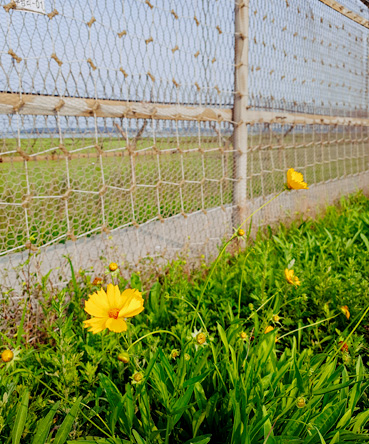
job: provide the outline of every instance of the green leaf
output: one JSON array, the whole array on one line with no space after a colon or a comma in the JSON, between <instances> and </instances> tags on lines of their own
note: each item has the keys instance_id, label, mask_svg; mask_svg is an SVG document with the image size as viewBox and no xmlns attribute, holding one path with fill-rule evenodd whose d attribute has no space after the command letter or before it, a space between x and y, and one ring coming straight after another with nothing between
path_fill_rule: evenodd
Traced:
<instances>
[{"instance_id":1,"label":"green leaf","mask_svg":"<svg viewBox=\"0 0 369 444\"><path fill-rule=\"evenodd\" d=\"M53 444L64 444L66 441L71 430L79 409L81 401L81 398L80 398L76 400L76 401L65 418L58 431L53 442Z\"/></svg>"},{"instance_id":2,"label":"green leaf","mask_svg":"<svg viewBox=\"0 0 369 444\"><path fill-rule=\"evenodd\" d=\"M297 365L297 362L298 361L294 360L294 371L297 384L300 394L304 393L304 383Z\"/></svg>"},{"instance_id":3,"label":"green leaf","mask_svg":"<svg viewBox=\"0 0 369 444\"><path fill-rule=\"evenodd\" d=\"M369 252L369 241L367 237L364 233L360 233L360 236L364 243L368 252Z\"/></svg>"},{"instance_id":4,"label":"green leaf","mask_svg":"<svg viewBox=\"0 0 369 444\"><path fill-rule=\"evenodd\" d=\"M145 442L142 437L139 435L137 431L133 429L132 432L136 440L137 444L146 444L146 440Z\"/></svg>"},{"instance_id":5,"label":"green leaf","mask_svg":"<svg viewBox=\"0 0 369 444\"><path fill-rule=\"evenodd\" d=\"M23 394L20 404L18 408L16 418L13 426L11 435L12 437L12 444L19 444L24 428L27 416L28 410L29 396L29 392L27 388Z\"/></svg>"},{"instance_id":6,"label":"green leaf","mask_svg":"<svg viewBox=\"0 0 369 444\"><path fill-rule=\"evenodd\" d=\"M172 413L170 414L174 415L174 417L172 423L173 428L174 426L177 422L178 422L182 415L184 411L187 407L190 402L194 389L194 385L191 385L186 391L175 403L172 408Z\"/></svg>"},{"instance_id":7,"label":"green leaf","mask_svg":"<svg viewBox=\"0 0 369 444\"><path fill-rule=\"evenodd\" d=\"M183 388L187 388L187 387L197 383L201 381L206 378L206 376L212 371L210 370L209 370L197 376L189 379L183 383Z\"/></svg>"},{"instance_id":8,"label":"green leaf","mask_svg":"<svg viewBox=\"0 0 369 444\"><path fill-rule=\"evenodd\" d=\"M354 433L358 433L359 432L361 428L363 428L369 419L369 410L366 410L366 411L359 413L355 418L354 425L352 430Z\"/></svg>"},{"instance_id":9,"label":"green leaf","mask_svg":"<svg viewBox=\"0 0 369 444\"><path fill-rule=\"evenodd\" d=\"M116 385L104 374L100 373L98 374L100 386L104 389L105 393L106 393L109 404L113 407L123 401L123 397Z\"/></svg>"},{"instance_id":10,"label":"green leaf","mask_svg":"<svg viewBox=\"0 0 369 444\"><path fill-rule=\"evenodd\" d=\"M349 408L341 418L339 421L336 426L337 429L344 428L350 421L352 414L351 408L350 410Z\"/></svg>"},{"instance_id":11,"label":"green leaf","mask_svg":"<svg viewBox=\"0 0 369 444\"><path fill-rule=\"evenodd\" d=\"M32 444L45 444L50 431L50 429L53 423L53 419L56 412L60 404L60 401L57 401L52 407L49 411L47 415L41 420L39 422L33 439Z\"/></svg>"},{"instance_id":12,"label":"green leaf","mask_svg":"<svg viewBox=\"0 0 369 444\"><path fill-rule=\"evenodd\" d=\"M210 439L211 439L212 435L202 435L195 438L192 438L184 443L182 444L205 444L209 443Z\"/></svg>"},{"instance_id":13,"label":"green leaf","mask_svg":"<svg viewBox=\"0 0 369 444\"><path fill-rule=\"evenodd\" d=\"M225 349L227 355L229 351L229 346L225 331L224 330L222 326L218 323L217 322L217 326L219 334L225 348Z\"/></svg>"},{"instance_id":14,"label":"green leaf","mask_svg":"<svg viewBox=\"0 0 369 444\"><path fill-rule=\"evenodd\" d=\"M159 313L159 303L161 291L161 286L159 282L155 282L152 286L150 291L149 298L149 306L151 310L155 313Z\"/></svg>"},{"instance_id":15,"label":"green leaf","mask_svg":"<svg viewBox=\"0 0 369 444\"><path fill-rule=\"evenodd\" d=\"M314 442L317 435L321 433L324 435L332 428L342 413L341 413L345 407L346 401L344 400L337 405L330 404L327 408L325 408L323 412L310 421L313 423L315 429L317 429L316 432L312 432L312 436L308 437L304 442L304 444L308 444Z\"/></svg>"},{"instance_id":16,"label":"green leaf","mask_svg":"<svg viewBox=\"0 0 369 444\"><path fill-rule=\"evenodd\" d=\"M316 396L328 393L335 391L340 390L349 386L355 384L355 381L350 381L343 383L334 385L330 387L324 389L313 391L312 395Z\"/></svg>"},{"instance_id":17,"label":"green leaf","mask_svg":"<svg viewBox=\"0 0 369 444\"><path fill-rule=\"evenodd\" d=\"M131 441L123 440L115 437L114 439L110 439L95 437L90 437L92 438L73 440L74 441L69 440L68 439L67 444L132 444Z\"/></svg>"},{"instance_id":18,"label":"green leaf","mask_svg":"<svg viewBox=\"0 0 369 444\"><path fill-rule=\"evenodd\" d=\"M271 421L270 420L270 415L268 415L268 412L265 406L263 405L262 409L263 411L263 417L267 417L267 419L264 424L264 439L269 441L270 437L273 437L274 435Z\"/></svg>"},{"instance_id":19,"label":"green leaf","mask_svg":"<svg viewBox=\"0 0 369 444\"><path fill-rule=\"evenodd\" d=\"M317 429L317 432L320 438L320 440L321 444L326 444L326 442L323 437L319 429Z\"/></svg>"},{"instance_id":20,"label":"green leaf","mask_svg":"<svg viewBox=\"0 0 369 444\"><path fill-rule=\"evenodd\" d=\"M192 424L193 434L194 438L196 436L199 429L206 416L206 412L205 410L203 411L197 410L193 416Z\"/></svg>"},{"instance_id":21,"label":"green leaf","mask_svg":"<svg viewBox=\"0 0 369 444\"><path fill-rule=\"evenodd\" d=\"M339 443L340 437L340 431L339 432L338 430L332 439L329 443L330 444L335 444Z\"/></svg>"},{"instance_id":22,"label":"green leaf","mask_svg":"<svg viewBox=\"0 0 369 444\"><path fill-rule=\"evenodd\" d=\"M160 362L167 375L175 388L177 385L178 380L176 375L171 365L168 360L168 359L161 349L159 349L159 356Z\"/></svg>"},{"instance_id":23,"label":"green leaf","mask_svg":"<svg viewBox=\"0 0 369 444\"><path fill-rule=\"evenodd\" d=\"M132 273L131 278L131 288L138 289L136 290L142 291L142 285L140 276L136 273Z\"/></svg>"}]
</instances>

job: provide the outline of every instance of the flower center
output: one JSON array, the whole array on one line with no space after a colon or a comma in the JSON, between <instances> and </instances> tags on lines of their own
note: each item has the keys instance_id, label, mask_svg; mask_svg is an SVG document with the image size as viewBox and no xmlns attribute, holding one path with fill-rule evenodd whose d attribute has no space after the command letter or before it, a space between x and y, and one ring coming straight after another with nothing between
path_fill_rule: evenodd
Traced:
<instances>
[{"instance_id":1,"label":"flower center","mask_svg":"<svg viewBox=\"0 0 369 444\"><path fill-rule=\"evenodd\" d=\"M206 337L204 333L199 333L196 337L197 342L201 345L205 343L206 339Z\"/></svg>"},{"instance_id":2,"label":"flower center","mask_svg":"<svg viewBox=\"0 0 369 444\"><path fill-rule=\"evenodd\" d=\"M109 318L112 318L117 319L119 314L120 310L116 308L111 308L110 310L109 308L108 314Z\"/></svg>"}]
</instances>

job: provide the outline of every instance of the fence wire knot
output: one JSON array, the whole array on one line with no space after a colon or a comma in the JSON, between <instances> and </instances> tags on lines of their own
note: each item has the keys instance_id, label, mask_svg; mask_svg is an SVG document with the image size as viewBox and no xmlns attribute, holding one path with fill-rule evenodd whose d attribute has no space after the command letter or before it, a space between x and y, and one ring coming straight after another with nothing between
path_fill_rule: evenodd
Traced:
<instances>
[{"instance_id":1,"label":"fence wire knot","mask_svg":"<svg viewBox=\"0 0 369 444\"><path fill-rule=\"evenodd\" d=\"M15 1L11 1L11 2L5 5L3 5L4 10L5 10L8 14L11 9L16 9L17 5Z\"/></svg>"},{"instance_id":2,"label":"fence wire knot","mask_svg":"<svg viewBox=\"0 0 369 444\"><path fill-rule=\"evenodd\" d=\"M50 20L54 18L55 16L59 15L59 13L55 8L53 11L47 14L47 15Z\"/></svg>"},{"instance_id":3,"label":"fence wire knot","mask_svg":"<svg viewBox=\"0 0 369 444\"><path fill-rule=\"evenodd\" d=\"M20 63L22 60L22 58L17 55L12 49L9 49L8 52L9 56L10 54L12 58L16 60L17 63Z\"/></svg>"}]
</instances>

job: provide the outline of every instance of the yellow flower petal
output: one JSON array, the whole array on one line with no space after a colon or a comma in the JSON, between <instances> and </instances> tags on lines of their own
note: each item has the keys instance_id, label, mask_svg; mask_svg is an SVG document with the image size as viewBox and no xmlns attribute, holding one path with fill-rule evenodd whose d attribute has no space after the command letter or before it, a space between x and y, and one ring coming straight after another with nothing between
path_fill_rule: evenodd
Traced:
<instances>
[{"instance_id":1,"label":"yellow flower petal","mask_svg":"<svg viewBox=\"0 0 369 444\"><path fill-rule=\"evenodd\" d=\"M107 296L104 290L102 289L101 289L96 292L90 295L89 296L88 302L87 306L92 309L93 305L97 307L102 311L102 310L106 313L102 316L107 316L107 312L110 308L108 302ZM100 317L102 315L96 315L98 314L91 313L85 309L85 311L94 316L96 316ZM85 302L85 306L86 308L86 304Z\"/></svg>"},{"instance_id":2,"label":"yellow flower petal","mask_svg":"<svg viewBox=\"0 0 369 444\"><path fill-rule=\"evenodd\" d=\"M121 318L113 319L115 318L109 318L106 322L106 327L111 331L118 333L122 332L127 330L127 325L125 321Z\"/></svg>"},{"instance_id":3,"label":"yellow flower petal","mask_svg":"<svg viewBox=\"0 0 369 444\"><path fill-rule=\"evenodd\" d=\"M90 300L85 301L85 311L92 316L98 317L99 318L107 317L108 313L107 309L95 303L93 299L88 299Z\"/></svg>"},{"instance_id":4,"label":"yellow flower petal","mask_svg":"<svg viewBox=\"0 0 369 444\"><path fill-rule=\"evenodd\" d=\"M110 309L111 308L121 308L124 302L124 300L122 296L119 288L118 285L116 285L108 284L107 289L107 297Z\"/></svg>"},{"instance_id":5,"label":"yellow flower petal","mask_svg":"<svg viewBox=\"0 0 369 444\"><path fill-rule=\"evenodd\" d=\"M95 334L100 332L106 328L106 323L109 318L105 317L103 318L92 318L83 322L85 328L90 328L90 330L88 330L94 334Z\"/></svg>"},{"instance_id":6,"label":"yellow flower petal","mask_svg":"<svg viewBox=\"0 0 369 444\"><path fill-rule=\"evenodd\" d=\"M301 284L300 281L297 276L294 275L294 271L293 270L285 269L284 271L285 277L288 283L292 284L293 285L298 286Z\"/></svg>"},{"instance_id":7,"label":"yellow flower petal","mask_svg":"<svg viewBox=\"0 0 369 444\"><path fill-rule=\"evenodd\" d=\"M346 306L342 306L341 309L341 310L348 320L349 320L350 316L350 314L347 304Z\"/></svg>"},{"instance_id":8,"label":"yellow flower petal","mask_svg":"<svg viewBox=\"0 0 369 444\"><path fill-rule=\"evenodd\" d=\"M127 289L121 294L124 299L124 303L119 313L119 317L123 317L127 318L135 316L143 311L144 307L143 306L143 299L141 294L138 290L134 289Z\"/></svg>"},{"instance_id":9,"label":"yellow flower petal","mask_svg":"<svg viewBox=\"0 0 369 444\"><path fill-rule=\"evenodd\" d=\"M292 168L290 168L287 172L287 184L288 188L296 190L301 189L308 189L307 183L303 182L303 174L296 171Z\"/></svg>"}]
</instances>

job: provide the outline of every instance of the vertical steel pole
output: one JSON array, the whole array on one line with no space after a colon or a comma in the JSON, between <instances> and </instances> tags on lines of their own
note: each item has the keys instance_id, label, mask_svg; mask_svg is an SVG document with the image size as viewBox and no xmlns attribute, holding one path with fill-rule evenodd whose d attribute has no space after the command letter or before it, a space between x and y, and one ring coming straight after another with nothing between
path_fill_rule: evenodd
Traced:
<instances>
[{"instance_id":1,"label":"vertical steel pole","mask_svg":"<svg viewBox=\"0 0 369 444\"><path fill-rule=\"evenodd\" d=\"M247 160L248 138L248 130L246 122L246 114L249 100L248 93L248 64L249 42L248 32L249 28L249 4L250 0L236 0L235 7L235 86L233 116L233 120L235 123L233 138L235 153L234 172L236 180L234 188L234 193L233 202L235 206L233 221L234 226L238 226L245 220L247 213L246 201L247 199Z\"/></svg>"}]
</instances>

